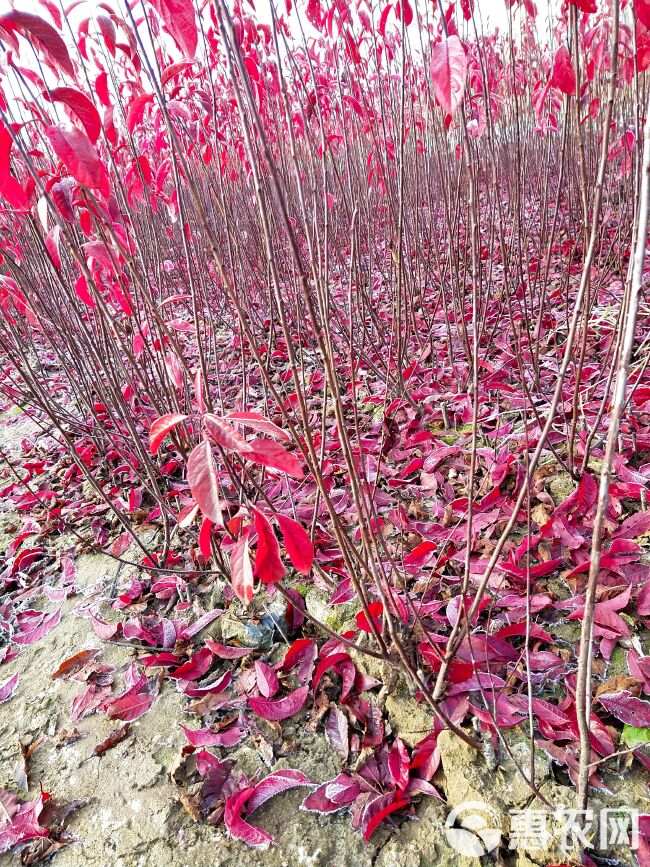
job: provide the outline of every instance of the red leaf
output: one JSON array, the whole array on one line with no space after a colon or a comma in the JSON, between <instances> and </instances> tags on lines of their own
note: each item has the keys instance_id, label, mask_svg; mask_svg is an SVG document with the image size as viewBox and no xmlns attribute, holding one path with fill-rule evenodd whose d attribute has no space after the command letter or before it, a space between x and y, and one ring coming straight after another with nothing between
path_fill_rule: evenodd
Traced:
<instances>
[{"instance_id":1,"label":"red leaf","mask_svg":"<svg viewBox=\"0 0 650 867\"><path fill-rule=\"evenodd\" d=\"M256 683L263 697L269 699L273 697L279 690L279 681L276 672L267 664L260 660L256 660L255 665Z\"/></svg>"},{"instance_id":2,"label":"red leaf","mask_svg":"<svg viewBox=\"0 0 650 867\"><path fill-rule=\"evenodd\" d=\"M286 570L280 558L279 545L269 521L258 509L253 509L254 523L258 538L255 562L254 576L265 583L275 583L283 578Z\"/></svg>"},{"instance_id":3,"label":"red leaf","mask_svg":"<svg viewBox=\"0 0 650 867\"><path fill-rule=\"evenodd\" d=\"M75 291L77 295L85 304L91 308L95 308L96 304L89 291L86 279L82 274L75 283Z\"/></svg>"},{"instance_id":4,"label":"red leaf","mask_svg":"<svg viewBox=\"0 0 650 867\"><path fill-rule=\"evenodd\" d=\"M323 675L326 671L342 662L346 662L351 661L351 657L346 652L342 652L332 654L321 659L315 671L312 683L312 688L315 694L319 682Z\"/></svg>"},{"instance_id":5,"label":"red leaf","mask_svg":"<svg viewBox=\"0 0 650 867\"><path fill-rule=\"evenodd\" d=\"M223 520L220 506L218 481L213 459L211 446L208 440L204 440L195 447L188 458L187 471L187 479L194 499L203 513L207 517L217 526L223 526Z\"/></svg>"},{"instance_id":6,"label":"red leaf","mask_svg":"<svg viewBox=\"0 0 650 867\"><path fill-rule=\"evenodd\" d=\"M231 837L242 841L253 847L265 848L273 842L273 838L266 832L248 823L241 817L241 813L247 801L255 791L254 787L250 787L234 794L226 800L224 815L224 822Z\"/></svg>"},{"instance_id":7,"label":"red leaf","mask_svg":"<svg viewBox=\"0 0 650 867\"><path fill-rule=\"evenodd\" d=\"M183 690L184 694L190 697L201 697L212 693L217 694L224 691L229 685L232 679L232 672L227 670L224 674L219 676L216 680L209 683L192 687L188 687Z\"/></svg>"},{"instance_id":8,"label":"red leaf","mask_svg":"<svg viewBox=\"0 0 650 867\"><path fill-rule=\"evenodd\" d=\"M49 230L45 239L45 246L56 267L60 268L61 264L59 244L60 234L60 227L56 225Z\"/></svg>"},{"instance_id":9,"label":"red leaf","mask_svg":"<svg viewBox=\"0 0 650 867\"><path fill-rule=\"evenodd\" d=\"M650 728L650 702L637 698L626 690L616 694L602 694L598 696L598 700L606 710L623 723L638 728Z\"/></svg>"},{"instance_id":10,"label":"red leaf","mask_svg":"<svg viewBox=\"0 0 650 867\"><path fill-rule=\"evenodd\" d=\"M471 20L474 4L474 0L460 0L464 19L467 21Z\"/></svg>"},{"instance_id":11,"label":"red leaf","mask_svg":"<svg viewBox=\"0 0 650 867\"><path fill-rule=\"evenodd\" d=\"M397 789L401 791L405 790L409 781L409 777L410 759L405 745L401 739L397 738L391 746L388 757L388 767L391 778Z\"/></svg>"},{"instance_id":12,"label":"red leaf","mask_svg":"<svg viewBox=\"0 0 650 867\"><path fill-rule=\"evenodd\" d=\"M650 0L635 0L634 7L637 18L646 28L650 29Z\"/></svg>"},{"instance_id":13,"label":"red leaf","mask_svg":"<svg viewBox=\"0 0 650 867\"><path fill-rule=\"evenodd\" d=\"M650 533L650 510L643 512L637 512L627 517L613 534L613 539L622 538L633 539L646 534Z\"/></svg>"},{"instance_id":14,"label":"red leaf","mask_svg":"<svg viewBox=\"0 0 650 867\"><path fill-rule=\"evenodd\" d=\"M293 566L302 574L307 575L311 570L314 558L314 551L311 539L301 524L291 518L278 514L277 518L283 537L285 548Z\"/></svg>"},{"instance_id":15,"label":"red leaf","mask_svg":"<svg viewBox=\"0 0 650 867\"><path fill-rule=\"evenodd\" d=\"M301 639L296 639L288 649L283 660L281 670L286 673L297 666L297 677L301 683L305 683L309 681L318 650L316 642L312 639L306 638Z\"/></svg>"},{"instance_id":16,"label":"red leaf","mask_svg":"<svg viewBox=\"0 0 650 867\"><path fill-rule=\"evenodd\" d=\"M57 610L43 619L38 626L30 630L14 635L13 641L18 644L29 645L40 639L58 624L61 618L61 608Z\"/></svg>"},{"instance_id":17,"label":"red leaf","mask_svg":"<svg viewBox=\"0 0 650 867\"><path fill-rule=\"evenodd\" d=\"M208 517L204 517L201 526L199 536L199 548L203 556L208 560L212 555L211 544L212 522Z\"/></svg>"},{"instance_id":18,"label":"red leaf","mask_svg":"<svg viewBox=\"0 0 650 867\"><path fill-rule=\"evenodd\" d=\"M95 684L91 684L84 692L76 696L72 701L71 714L71 719L76 720L81 719L96 711L100 706L104 706L107 700L110 701L111 697L111 691L109 686L99 688Z\"/></svg>"},{"instance_id":19,"label":"red leaf","mask_svg":"<svg viewBox=\"0 0 650 867\"><path fill-rule=\"evenodd\" d=\"M368 842L370 838L381 822L390 814L408 806L409 802L407 798L406 799L398 800L386 805L373 816L368 823L364 831L364 839Z\"/></svg>"},{"instance_id":20,"label":"red leaf","mask_svg":"<svg viewBox=\"0 0 650 867\"><path fill-rule=\"evenodd\" d=\"M6 126L0 120L0 192L5 199L12 207L21 209L29 207L29 199L18 180L11 174L10 157L13 141L10 133Z\"/></svg>"},{"instance_id":21,"label":"red leaf","mask_svg":"<svg viewBox=\"0 0 650 867\"><path fill-rule=\"evenodd\" d=\"M57 669L51 676L53 680L70 677L83 669L87 664L95 659L99 651L96 649L87 649L81 651L69 658L63 661Z\"/></svg>"},{"instance_id":22,"label":"red leaf","mask_svg":"<svg viewBox=\"0 0 650 867\"><path fill-rule=\"evenodd\" d=\"M253 597L254 582L252 568L250 560L249 549L248 535L243 535L235 544L231 553L231 582L234 590L239 599L246 604L250 604Z\"/></svg>"},{"instance_id":23,"label":"red leaf","mask_svg":"<svg viewBox=\"0 0 650 867\"><path fill-rule=\"evenodd\" d=\"M287 451L278 443L269 439L255 439L248 443L249 449L246 455L247 459L286 473L295 479L302 479L304 475L300 462L295 455Z\"/></svg>"},{"instance_id":24,"label":"red leaf","mask_svg":"<svg viewBox=\"0 0 650 867\"><path fill-rule=\"evenodd\" d=\"M173 78L192 66L192 61L183 61L171 64L162 71L161 76L161 85L163 86Z\"/></svg>"},{"instance_id":25,"label":"red leaf","mask_svg":"<svg viewBox=\"0 0 650 867\"><path fill-rule=\"evenodd\" d=\"M207 639L206 644L217 657L224 659L234 659L243 658L251 653L250 648L230 646L220 644L209 639Z\"/></svg>"},{"instance_id":26,"label":"red leaf","mask_svg":"<svg viewBox=\"0 0 650 867\"><path fill-rule=\"evenodd\" d=\"M90 615L94 631L99 637L105 640L108 640L114 636L118 630L119 626L117 623L107 623L101 620L94 615Z\"/></svg>"},{"instance_id":27,"label":"red leaf","mask_svg":"<svg viewBox=\"0 0 650 867\"><path fill-rule=\"evenodd\" d=\"M381 618L383 614L383 603L380 601L374 601L367 606L372 619L380 632L381 630ZM372 631L371 627L365 612L362 609L356 616L355 621L358 628L364 632L371 633Z\"/></svg>"},{"instance_id":28,"label":"red leaf","mask_svg":"<svg viewBox=\"0 0 650 867\"><path fill-rule=\"evenodd\" d=\"M302 809L310 812L325 813L332 813L343 809L355 800L360 790L360 784L347 775L342 773L335 778L319 786L303 801Z\"/></svg>"},{"instance_id":29,"label":"red leaf","mask_svg":"<svg viewBox=\"0 0 650 867\"><path fill-rule=\"evenodd\" d=\"M406 26L410 25L413 19L413 12L409 2L409 0L401 0L401 4L399 1L396 8L400 9L400 4L403 8L404 22Z\"/></svg>"},{"instance_id":30,"label":"red leaf","mask_svg":"<svg viewBox=\"0 0 650 867\"><path fill-rule=\"evenodd\" d=\"M218 444L226 449L232 450L241 455L245 455L251 450L249 444L224 418L208 413L204 416L204 424L210 437Z\"/></svg>"},{"instance_id":31,"label":"red leaf","mask_svg":"<svg viewBox=\"0 0 650 867\"><path fill-rule=\"evenodd\" d=\"M125 723L123 726L113 730L105 740L95 746L91 755L100 756L107 752L126 738L131 728L129 723Z\"/></svg>"},{"instance_id":32,"label":"red leaf","mask_svg":"<svg viewBox=\"0 0 650 867\"><path fill-rule=\"evenodd\" d=\"M404 566L412 565L416 566L427 565L438 547L436 543L425 540L414 548L410 552L404 559Z\"/></svg>"},{"instance_id":33,"label":"red leaf","mask_svg":"<svg viewBox=\"0 0 650 867\"><path fill-rule=\"evenodd\" d=\"M306 700L309 687L306 685L299 688L284 698L277 700L272 700L256 697L249 698L249 705L254 714L266 720L273 721L283 720L292 716L298 712L303 706Z\"/></svg>"},{"instance_id":34,"label":"red leaf","mask_svg":"<svg viewBox=\"0 0 650 867\"><path fill-rule=\"evenodd\" d=\"M452 35L435 46L432 52L430 67L432 82L436 98L447 114L453 115L461 103L464 95L467 75L467 60L464 48L458 36Z\"/></svg>"},{"instance_id":35,"label":"red leaf","mask_svg":"<svg viewBox=\"0 0 650 867\"><path fill-rule=\"evenodd\" d=\"M159 417L152 425L149 434L149 448L152 455L157 454L164 439L176 426L188 417L180 413L173 413Z\"/></svg>"},{"instance_id":36,"label":"red leaf","mask_svg":"<svg viewBox=\"0 0 650 867\"><path fill-rule=\"evenodd\" d=\"M4 702L10 699L19 684L19 673L16 673L0 684L0 703Z\"/></svg>"},{"instance_id":37,"label":"red leaf","mask_svg":"<svg viewBox=\"0 0 650 867\"><path fill-rule=\"evenodd\" d=\"M576 74L567 48L562 44L557 51L554 60L552 73L550 82L552 86L559 88L562 92L568 95L573 95L576 91Z\"/></svg>"},{"instance_id":38,"label":"red leaf","mask_svg":"<svg viewBox=\"0 0 650 867\"><path fill-rule=\"evenodd\" d=\"M70 59L68 51L62 38L52 25L35 15L15 9L0 17L0 37L2 30L19 32L47 56L49 62L55 65L74 78L74 68Z\"/></svg>"},{"instance_id":39,"label":"red leaf","mask_svg":"<svg viewBox=\"0 0 650 867\"><path fill-rule=\"evenodd\" d=\"M195 729L190 729L182 725L181 726L189 742L195 747L216 746L230 747L240 743L244 737L245 731L237 726L233 726L221 732L215 732L211 728Z\"/></svg>"},{"instance_id":40,"label":"red leaf","mask_svg":"<svg viewBox=\"0 0 650 867\"><path fill-rule=\"evenodd\" d=\"M204 675L211 667L213 655L209 649L206 647L197 651L189 660L179 667L174 672L170 672L170 677L183 680L190 681L196 680Z\"/></svg>"},{"instance_id":41,"label":"red leaf","mask_svg":"<svg viewBox=\"0 0 650 867\"><path fill-rule=\"evenodd\" d=\"M88 137L93 144L97 141L101 131L101 120L99 114L90 99L77 89L70 87L57 87L49 91L49 95L54 102L60 102L66 105L78 118L84 127ZM48 95L47 90L44 95Z\"/></svg>"},{"instance_id":42,"label":"red leaf","mask_svg":"<svg viewBox=\"0 0 650 867\"><path fill-rule=\"evenodd\" d=\"M156 696L147 693L137 694L129 693L116 699L108 705L107 714L109 718L130 722L140 717L149 710Z\"/></svg>"},{"instance_id":43,"label":"red leaf","mask_svg":"<svg viewBox=\"0 0 650 867\"><path fill-rule=\"evenodd\" d=\"M257 784L246 806L246 812L247 816L251 814L263 804L276 795L298 786L313 785L306 775L300 771L289 769L281 769L270 774Z\"/></svg>"},{"instance_id":44,"label":"red leaf","mask_svg":"<svg viewBox=\"0 0 650 867\"><path fill-rule=\"evenodd\" d=\"M381 36L385 39L385 31L387 19L390 12L393 7L389 2L384 8L381 14L378 27L379 32Z\"/></svg>"},{"instance_id":45,"label":"red leaf","mask_svg":"<svg viewBox=\"0 0 650 867\"><path fill-rule=\"evenodd\" d=\"M64 129L60 127L46 127L45 132L57 156L76 180L83 185L91 189L97 189L105 195L109 195L109 184L107 172L95 148L85 133L75 127Z\"/></svg>"},{"instance_id":46,"label":"red leaf","mask_svg":"<svg viewBox=\"0 0 650 867\"><path fill-rule=\"evenodd\" d=\"M104 71L100 73L95 81L95 91L100 101L104 107L108 108L111 104L110 96L108 88L108 73Z\"/></svg>"},{"instance_id":47,"label":"red leaf","mask_svg":"<svg viewBox=\"0 0 650 867\"><path fill-rule=\"evenodd\" d=\"M226 419L253 429L260 433L265 433L279 440L290 441L291 438L289 434L261 414L253 412L231 412L226 417Z\"/></svg>"},{"instance_id":48,"label":"red leaf","mask_svg":"<svg viewBox=\"0 0 650 867\"><path fill-rule=\"evenodd\" d=\"M349 743L348 720L345 714L333 703L327 719L325 727L325 733L328 741L345 762L349 754Z\"/></svg>"},{"instance_id":49,"label":"red leaf","mask_svg":"<svg viewBox=\"0 0 650 867\"><path fill-rule=\"evenodd\" d=\"M195 56L198 40L198 36L195 18L194 6L192 0L150 0L150 4L157 12L179 49L187 58L191 59Z\"/></svg>"},{"instance_id":50,"label":"red leaf","mask_svg":"<svg viewBox=\"0 0 650 867\"><path fill-rule=\"evenodd\" d=\"M35 800L20 804L16 796L4 789L0 789L0 811L2 818L0 825L0 853L6 853L18 846L32 839L49 836L50 831L45 825L41 825L39 819L45 801L50 796L42 791Z\"/></svg>"},{"instance_id":51,"label":"red leaf","mask_svg":"<svg viewBox=\"0 0 650 867\"><path fill-rule=\"evenodd\" d=\"M102 14L98 14L96 17L96 21L111 56L115 57L116 42L117 36L115 25L113 21L109 16Z\"/></svg>"},{"instance_id":52,"label":"red leaf","mask_svg":"<svg viewBox=\"0 0 650 867\"><path fill-rule=\"evenodd\" d=\"M145 93L137 97L130 103L127 115L127 127L130 133L132 134L136 126L141 122L146 105L153 101L154 97L153 93Z\"/></svg>"}]
</instances>

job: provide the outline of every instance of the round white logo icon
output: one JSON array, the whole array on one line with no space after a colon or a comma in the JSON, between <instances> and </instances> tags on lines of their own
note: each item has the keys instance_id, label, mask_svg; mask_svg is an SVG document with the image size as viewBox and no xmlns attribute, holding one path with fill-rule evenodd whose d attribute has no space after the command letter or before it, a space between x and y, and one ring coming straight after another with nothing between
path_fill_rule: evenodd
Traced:
<instances>
[{"instance_id":1,"label":"round white logo icon","mask_svg":"<svg viewBox=\"0 0 650 867\"><path fill-rule=\"evenodd\" d=\"M487 803L480 801L466 801L454 807L447 817L445 824L445 835L448 842L453 849L460 854L467 857L480 857L496 849L501 840L502 830L499 826L500 817L498 811Z\"/></svg>"}]
</instances>

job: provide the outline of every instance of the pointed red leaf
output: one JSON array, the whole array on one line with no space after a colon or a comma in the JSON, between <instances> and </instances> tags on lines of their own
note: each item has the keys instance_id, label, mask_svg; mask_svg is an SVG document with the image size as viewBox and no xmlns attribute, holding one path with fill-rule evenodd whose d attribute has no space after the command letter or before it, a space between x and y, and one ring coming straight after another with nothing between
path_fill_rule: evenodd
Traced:
<instances>
[{"instance_id":1,"label":"pointed red leaf","mask_svg":"<svg viewBox=\"0 0 650 867\"><path fill-rule=\"evenodd\" d=\"M371 616L373 622L380 632L381 630L381 619L383 615L383 603L380 601L373 601L368 606L368 611ZM361 630L370 634L372 633L372 629L366 614L362 609L356 616L355 620L357 627Z\"/></svg>"},{"instance_id":2,"label":"pointed red leaf","mask_svg":"<svg viewBox=\"0 0 650 867\"><path fill-rule=\"evenodd\" d=\"M16 178L11 174L10 158L13 141L10 133L6 126L0 121L0 193L3 197L12 207L21 209L29 207L29 199L22 186Z\"/></svg>"},{"instance_id":3,"label":"pointed red leaf","mask_svg":"<svg viewBox=\"0 0 650 867\"><path fill-rule=\"evenodd\" d=\"M31 629L15 634L13 640L16 644L29 645L41 639L59 623L61 618L61 610L60 608L46 616L40 621L39 625Z\"/></svg>"},{"instance_id":4,"label":"pointed red leaf","mask_svg":"<svg viewBox=\"0 0 650 867\"><path fill-rule=\"evenodd\" d=\"M389 815L408 806L410 800L406 799L401 799L385 805L375 813L367 824L363 833L364 839L368 842L373 833L385 818Z\"/></svg>"},{"instance_id":5,"label":"pointed red leaf","mask_svg":"<svg viewBox=\"0 0 650 867\"><path fill-rule=\"evenodd\" d=\"M14 693L19 683L19 673L14 674L0 684L0 703L8 700Z\"/></svg>"},{"instance_id":6,"label":"pointed red leaf","mask_svg":"<svg viewBox=\"0 0 650 867\"><path fill-rule=\"evenodd\" d=\"M435 46L432 52L430 67L432 82L436 97L447 114L453 115L461 103L464 95L467 75L467 60L464 48L460 40L456 35L452 35Z\"/></svg>"},{"instance_id":7,"label":"pointed red leaf","mask_svg":"<svg viewBox=\"0 0 650 867\"><path fill-rule=\"evenodd\" d=\"M273 797L280 793L299 786L313 785L307 776L299 770L281 769L270 774L257 784L246 806L246 815L250 815L263 804Z\"/></svg>"},{"instance_id":8,"label":"pointed red leaf","mask_svg":"<svg viewBox=\"0 0 650 867\"><path fill-rule=\"evenodd\" d=\"M146 106L154 100L154 93L144 93L133 99L129 106L127 116L127 127L131 135L135 128L142 120Z\"/></svg>"},{"instance_id":9,"label":"pointed red leaf","mask_svg":"<svg viewBox=\"0 0 650 867\"><path fill-rule=\"evenodd\" d=\"M231 553L231 582L234 590L239 599L246 604L250 604L253 597L254 580L252 568L250 560L248 535L243 535L235 544Z\"/></svg>"},{"instance_id":10,"label":"pointed red leaf","mask_svg":"<svg viewBox=\"0 0 650 867\"><path fill-rule=\"evenodd\" d=\"M246 458L252 461L286 473L295 479L303 479L304 473L301 464L296 455L285 450L283 446L274 440L257 438L249 442L249 448Z\"/></svg>"},{"instance_id":11,"label":"pointed red leaf","mask_svg":"<svg viewBox=\"0 0 650 867\"><path fill-rule=\"evenodd\" d=\"M115 57L116 42L117 36L115 24L109 16L104 14L98 14L96 18L96 22L103 37L107 48L111 56Z\"/></svg>"},{"instance_id":12,"label":"pointed red leaf","mask_svg":"<svg viewBox=\"0 0 650 867\"><path fill-rule=\"evenodd\" d=\"M322 784L307 796L302 805L303 810L325 814L336 812L343 809L355 800L360 790L360 785L348 775L342 773L335 778Z\"/></svg>"},{"instance_id":13,"label":"pointed red leaf","mask_svg":"<svg viewBox=\"0 0 650 867\"><path fill-rule=\"evenodd\" d=\"M180 725L191 745L197 747L214 746L231 747L241 742L245 735L245 731L241 728L234 725L220 732L216 732L208 727L200 729L190 729L182 725Z\"/></svg>"},{"instance_id":14,"label":"pointed red leaf","mask_svg":"<svg viewBox=\"0 0 650 867\"><path fill-rule=\"evenodd\" d=\"M205 427L209 435L214 441L225 449L232 450L239 454L244 455L251 451L249 444L224 418L210 413L206 413L203 420Z\"/></svg>"},{"instance_id":15,"label":"pointed red leaf","mask_svg":"<svg viewBox=\"0 0 650 867\"><path fill-rule=\"evenodd\" d=\"M53 26L41 18L33 14L14 9L0 17L0 37L2 37L2 31L17 31L45 54L51 64L55 65L74 78L74 69L66 46L62 38Z\"/></svg>"},{"instance_id":16,"label":"pointed red leaf","mask_svg":"<svg viewBox=\"0 0 650 867\"><path fill-rule=\"evenodd\" d=\"M94 146L83 131L75 127L64 129L60 127L46 127L45 132L57 156L76 180L88 188L98 190L106 196L109 192L109 184L107 172Z\"/></svg>"},{"instance_id":17,"label":"pointed red leaf","mask_svg":"<svg viewBox=\"0 0 650 867\"><path fill-rule=\"evenodd\" d=\"M281 560L279 545L271 525L267 519L258 509L253 509L254 524L258 537L255 565L254 576L265 583L275 583L283 578L286 570Z\"/></svg>"},{"instance_id":18,"label":"pointed red leaf","mask_svg":"<svg viewBox=\"0 0 650 867\"><path fill-rule=\"evenodd\" d=\"M340 663L351 661L351 657L346 652L339 652L323 657L319 663L314 674L312 684L312 688L315 693L321 678L326 671Z\"/></svg>"},{"instance_id":19,"label":"pointed red leaf","mask_svg":"<svg viewBox=\"0 0 650 867\"><path fill-rule=\"evenodd\" d=\"M114 636L118 630L120 624L116 623L107 623L99 619L95 615L91 614L90 616L94 631L101 639L108 640Z\"/></svg>"},{"instance_id":20,"label":"pointed red leaf","mask_svg":"<svg viewBox=\"0 0 650 867\"><path fill-rule=\"evenodd\" d=\"M307 575L311 570L314 558L314 550L310 537L301 524L289 517L278 514L277 518L283 537L285 548L293 566L302 574Z\"/></svg>"},{"instance_id":21,"label":"pointed red leaf","mask_svg":"<svg viewBox=\"0 0 650 867\"><path fill-rule=\"evenodd\" d=\"M232 679L232 672L229 670L215 680L209 683L191 687L189 686L183 690L184 694L190 697L200 697L212 693L217 694L227 689Z\"/></svg>"},{"instance_id":22,"label":"pointed red leaf","mask_svg":"<svg viewBox=\"0 0 650 867\"><path fill-rule=\"evenodd\" d=\"M401 791L405 790L409 782L410 759L404 742L398 737L391 746L388 757L388 767L391 778L396 788Z\"/></svg>"},{"instance_id":23,"label":"pointed red leaf","mask_svg":"<svg viewBox=\"0 0 650 867\"><path fill-rule=\"evenodd\" d=\"M257 686L264 698L270 699L278 692L280 685L276 672L267 664L260 660L255 660L255 670Z\"/></svg>"},{"instance_id":24,"label":"pointed red leaf","mask_svg":"<svg viewBox=\"0 0 650 867\"><path fill-rule=\"evenodd\" d=\"M188 459L187 470L187 479L194 499L205 516L218 526L223 526L223 520L220 506L217 474L213 459L211 446L208 440L204 440L193 449Z\"/></svg>"},{"instance_id":25,"label":"pointed red leaf","mask_svg":"<svg viewBox=\"0 0 650 867\"><path fill-rule=\"evenodd\" d=\"M149 448L152 455L157 454L164 439L176 426L188 417L180 413L172 413L159 417L152 425L149 434Z\"/></svg>"},{"instance_id":26,"label":"pointed red leaf","mask_svg":"<svg viewBox=\"0 0 650 867\"><path fill-rule=\"evenodd\" d=\"M309 687L306 685L299 688L287 696L277 700L272 700L256 697L249 698L249 704L250 708L256 715L261 717L266 720L273 721L283 720L292 716L298 712L303 706L306 700Z\"/></svg>"},{"instance_id":27,"label":"pointed red leaf","mask_svg":"<svg viewBox=\"0 0 650 867\"><path fill-rule=\"evenodd\" d=\"M343 711L333 703L325 725L325 732L327 739L330 744L341 757L346 762L349 754L349 743L348 720Z\"/></svg>"},{"instance_id":28,"label":"pointed red leaf","mask_svg":"<svg viewBox=\"0 0 650 867\"><path fill-rule=\"evenodd\" d=\"M550 82L552 86L559 88L562 92L568 95L573 95L576 91L576 75L570 55L566 47L563 45L558 48L554 60L552 74Z\"/></svg>"},{"instance_id":29,"label":"pointed red leaf","mask_svg":"<svg viewBox=\"0 0 650 867\"><path fill-rule=\"evenodd\" d=\"M82 124L90 141L94 144L97 140L101 131L101 120L97 110L89 98L76 88L68 87L58 87L50 90L49 95L54 102L60 102L64 104L75 114ZM44 95L48 95L47 90Z\"/></svg>"},{"instance_id":30,"label":"pointed red leaf","mask_svg":"<svg viewBox=\"0 0 650 867\"><path fill-rule=\"evenodd\" d=\"M265 848L273 842L273 838L266 832L246 822L241 816L244 806L255 790L253 786L233 794L226 802L224 814L224 821L227 830L231 837L241 840L252 847Z\"/></svg>"},{"instance_id":31,"label":"pointed red leaf","mask_svg":"<svg viewBox=\"0 0 650 867\"><path fill-rule=\"evenodd\" d=\"M108 75L106 71L102 71L95 80L95 92L102 105L107 108L111 105L111 101L108 86Z\"/></svg>"},{"instance_id":32,"label":"pointed red leaf","mask_svg":"<svg viewBox=\"0 0 650 867\"><path fill-rule=\"evenodd\" d=\"M149 710L156 696L147 693L139 694L129 693L125 695L117 698L108 705L107 712L108 717L112 719L118 719L126 722L130 722L140 717Z\"/></svg>"},{"instance_id":33,"label":"pointed red leaf","mask_svg":"<svg viewBox=\"0 0 650 867\"><path fill-rule=\"evenodd\" d=\"M615 694L602 694L598 696L598 700L605 709L624 724L639 728L650 728L650 702L638 698L628 691L628 689Z\"/></svg>"},{"instance_id":34,"label":"pointed red leaf","mask_svg":"<svg viewBox=\"0 0 650 867\"><path fill-rule=\"evenodd\" d=\"M197 49L198 37L193 0L150 0L150 4L156 11L181 52L189 59L194 58Z\"/></svg>"},{"instance_id":35,"label":"pointed red leaf","mask_svg":"<svg viewBox=\"0 0 650 867\"><path fill-rule=\"evenodd\" d=\"M164 69L161 74L161 85L165 85L169 81L186 70L192 67L192 61L181 61L176 63L171 64Z\"/></svg>"},{"instance_id":36,"label":"pointed red leaf","mask_svg":"<svg viewBox=\"0 0 650 867\"><path fill-rule=\"evenodd\" d=\"M261 414L253 412L231 412L225 418L228 420L250 428L258 432L267 434L279 440L290 441L291 437L288 433Z\"/></svg>"},{"instance_id":37,"label":"pointed red leaf","mask_svg":"<svg viewBox=\"0 0 650 867\"><path fill-rule=\"evenodd\" d=\"M209 639L206 639L206 644L217 657L224 659L237 659L247 657L251 652L251 648L223 645Z\"/></svg>"},{"instance_id":38,"label":"pointed red leaf","mask_svg":"<svg viewBox=\"0 0 650 867\"><path fill-rule=\"evenodd\" d=\"M211 651L206 647L196 651L190 659L170 673L170 677L183 680L190 681L196 680L204 675L211 667L213 655Z\"/></svg>"},{"instance_id":39,"label":"pointed red leaf","mask_svg":"<svg viewBox=\"0 0 650 867\"><path fill-rule=\"evenodd\" d=\"M212 522L208 517L204 517L201 526L199 536L199 548L203 556L208 560L212 556L211 543L212 526L213 526Z\"/></svg>"}]
</instances>

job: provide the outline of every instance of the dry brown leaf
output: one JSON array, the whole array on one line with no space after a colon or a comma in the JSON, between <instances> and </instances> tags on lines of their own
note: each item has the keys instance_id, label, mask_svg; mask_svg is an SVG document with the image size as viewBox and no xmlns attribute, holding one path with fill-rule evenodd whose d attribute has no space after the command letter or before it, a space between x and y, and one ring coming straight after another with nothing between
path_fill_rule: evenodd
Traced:
<instances>
[{"instance_id":1,"label":"dry brown leaf","mask_svg":"<svg viewBox=\"0 0 650 867\"><path fill-rule=\"evenodd\" d=\"M85 649L63 661L56 671L52 675L52 680L67 678L77 673L88 664L95 659L99 652L99 649Z\"/></svg>"},{"instance_id":2,"label":"dry brown leaf","mask_svg":"<svg viewBox=\"0 0 650 867\"><path fill-rule=\"evenodd\" d=\"M635 695L639 694L642 683L635 678L625 675L616 675L603 682L596 690L596 696L603 694L615 694L619 692L627 690Z\"/></svg>"}]
</instances>

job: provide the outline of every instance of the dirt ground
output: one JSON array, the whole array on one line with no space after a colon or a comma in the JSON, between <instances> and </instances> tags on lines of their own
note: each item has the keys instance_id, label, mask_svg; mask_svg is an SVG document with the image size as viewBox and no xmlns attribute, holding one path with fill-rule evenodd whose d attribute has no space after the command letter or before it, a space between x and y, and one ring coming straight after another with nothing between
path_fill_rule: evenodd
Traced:
<instances>
[{"instance_id":1,"label":"dirt ground","mask_svg":"<svg viewBox=\"0 0 650 867\"><path fill-rule=\"evenodd\" d=\"M277 845L259 852L228 838L224 828L194 821L185 810L170 776L186 740L180 725L189 723L181 695L168 678L150 711L134 723L127 738L99 758L91 753L118 725L99 711L77 722L70 720L71 702L86 686L73 680L52 680L52 674L61 662L83 649L97 648L101 661L114 667L118 678L135 656L132 648L98 639L85 612L89 601L108 594L120 580L118 563L105 555L81 554L76 559L75 592L63 601L60 624L14 659L0 667L0 681L19 671L21 681L12 699L0 705L0 786L17 793L24 800L36 796L40 786L63 804L83 798L87 803L73 813L67 829L74 840L52 856L55 867L239 867L435 867L489 863L487 857L466 857L449 843L445 822L451 808L467 801L484 801L493 811L497 823L507 834L511 811L531 804L533 797L506 755L495 773L488 773L483 760L448 732L440 737L442 769L434 781L448 803L425 797L419 805L416 819L383 825L367 845L360 834L351 828L349 815L321 817L299 810L304 790L283 793L261 808L254 821L274 836ZM340 770L340 760L321 734L314 734L288 719L284 735L299 742L298 750L274 766L300 769L316 783L333 778ZM428 712L399 690L386 701L387 722L410 743L422 737L432 724ZM604 797L603 805L628 804L650 813L644 781L610 774L607 780L614 794ZM517 850L506 850L500 863L523 867L571 861L571 855L550 847L542 852L521 845ZM560 782L544 754L537 756L537 781L549 802L571 804L573 790ZM245 741L233 754L245 772L268 771L253 744ZM20 524L20 518L4 505L0 514L0 551L4 551ZM31 758L26 792L16 771L21 744L28 745L42 739ZM19 439L34 432L34 427L22 416L5 433L4 448L18 448ZM508 736L515 756L525 768L530 759L525 733L516 732ZM54 610L58 605L43 595L30 599L29 606ZM609 864L630 865L636 863L628 850L621 850ZM1 865L21 864L19 853L0 855ZM58 547L75 543L66 538L57 540Z\"/></svg>"}]
</instances>

